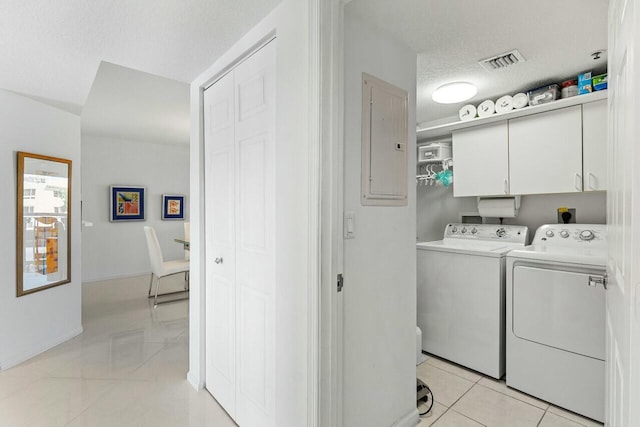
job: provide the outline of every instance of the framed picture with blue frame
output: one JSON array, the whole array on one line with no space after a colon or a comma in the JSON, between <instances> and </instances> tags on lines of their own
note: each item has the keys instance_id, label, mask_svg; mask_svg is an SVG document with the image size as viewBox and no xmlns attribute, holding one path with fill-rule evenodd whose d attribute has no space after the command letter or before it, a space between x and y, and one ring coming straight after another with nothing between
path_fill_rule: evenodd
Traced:
<instances>
[{"instance_id":1,"label":"framed picture with blue frame","mask_svg":"<svg viewBox=\"0 0 640 427\"><path fill-rule=\"evenodd\" d=\"M162 194L162 220L184 220L185 200L185 195L176 195Z\"/></svg>"},{"instance_id":2,"label":"framed picture with blue frame","mask_svg":"<svg viewBox=\"0 0 640 427\"><path fill-rule=\"evenodd\" d=\"M110 188L110 222L129 221L145 221L145 188L139 186L113 185Z\"/></svg>"}]
</instances>

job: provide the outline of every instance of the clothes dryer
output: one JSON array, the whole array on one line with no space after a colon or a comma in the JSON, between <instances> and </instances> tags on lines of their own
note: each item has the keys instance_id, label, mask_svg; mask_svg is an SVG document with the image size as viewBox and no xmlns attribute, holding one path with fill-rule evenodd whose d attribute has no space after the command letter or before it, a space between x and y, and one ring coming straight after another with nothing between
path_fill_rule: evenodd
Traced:
<instances>
[{"instance_id":1,"label":"clothes dryer","mask_svg":"<svg viewBox=\"0 0 640 427\"><path fill-rule=\"evenodd\" d=\"M604 418L605 389L605 301L607 245L606 225L554 224L541 226L537 231L531 246L510 252L507 257L507 385L554 404L602 422Z\"/></svg>"}]
</instances>

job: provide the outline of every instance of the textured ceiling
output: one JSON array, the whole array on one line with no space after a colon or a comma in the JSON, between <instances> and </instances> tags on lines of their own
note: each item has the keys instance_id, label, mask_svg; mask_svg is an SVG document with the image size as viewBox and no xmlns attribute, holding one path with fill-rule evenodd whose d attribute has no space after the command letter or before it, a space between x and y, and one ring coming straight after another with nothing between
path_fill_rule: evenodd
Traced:
<instances>
[{"instance_id":1,"label":"textured ceiling","mask_svg":"<svg viewBox=\"0 0 640 427\"><path fill-rule=\"evenodd\" d=\"M82 133L148 142L189 144L189 84L172 80L112 64L103 62L100 66L85 105L82 112Z\"/></svg>"},{"instance_id":2,"label":"textured ceiling","mask_svg":"<svg viewBox=\"0 0 640 427\"><path fill-rule=\"evenodd\" d=\"M86 100L100 62L104 61L184 82L190 82L271 10L278 4L278 0L29 0L1 0L0 8L0 88L28 95L37 99L43 99L72 111L79 111Z\"/></svg>"},{"instance_id":3,"label":"textured ceiling","mask_svg":"<svg viewBox=\"0 0 640 427\"><path fill-rule=\"evenodd\" d=\"M594 62L589 53L607 47L607 16L608 2L604 0L540 0L536 1L514 0L394 0L353 0L347 6L348 12L352 13L407 45L418 53L417 66L417 123L435 122L457 116L459 108L466 103L478 104L486 99L493 99L551 82L559 82L586 70L606 70L606 57ZM463 103L446 105L434 103L430 98L433 90L443 84L455 81L470 81L478 87L478 94L472 99ZM479 65L477 61L517 48L528 61L501 70L488 72Z\"/></svg>"}]
</instances>

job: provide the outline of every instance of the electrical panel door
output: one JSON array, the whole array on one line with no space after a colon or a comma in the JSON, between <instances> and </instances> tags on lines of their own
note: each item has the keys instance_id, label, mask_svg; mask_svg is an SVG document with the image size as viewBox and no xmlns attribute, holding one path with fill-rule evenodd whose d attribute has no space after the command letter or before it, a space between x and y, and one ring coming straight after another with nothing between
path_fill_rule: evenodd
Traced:
<instances>
[{"instance_id":1,"label":"electrical panel door","mask_svg":"<svg viewBox=\"0 0 640 427\"><path fill-rule=\"evenodd\" d=\"M362 205L373 205L402 206L407 204L407 167L408 123L408 92L369 75L363 73L362 162Z\"/></svg>"}]
</instances>

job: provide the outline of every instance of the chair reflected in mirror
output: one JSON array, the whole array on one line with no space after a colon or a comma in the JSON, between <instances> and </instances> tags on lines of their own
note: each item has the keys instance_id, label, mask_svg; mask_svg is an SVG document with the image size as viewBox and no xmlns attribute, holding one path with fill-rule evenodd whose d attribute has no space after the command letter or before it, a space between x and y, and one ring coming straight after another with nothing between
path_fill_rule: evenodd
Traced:
<instances>
[{"instance_id":1,"label":"chair reflected in mirror","mask_svg":"<svg viewBox=\"0 0 640 427\"><path fill-rule=\"evenodd\" d=\"M188 281L189 263L189 259L181 259L168 261L164 261L161 249L155 230L151 227L145 225L144 229L148 248L152 271L149 285L148 298L152 297L151 293L155 277L156 282L154 300L154 309L158 304L182 300L188 298L189 285ZM171 292L159 293L160 279L180 273L185 273L185 281L184 290ZM182 293L186 294L184 298L166 300L158 302L158 296L169 295Z\"/></svg>"}]
</instances>

